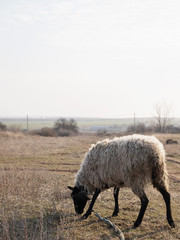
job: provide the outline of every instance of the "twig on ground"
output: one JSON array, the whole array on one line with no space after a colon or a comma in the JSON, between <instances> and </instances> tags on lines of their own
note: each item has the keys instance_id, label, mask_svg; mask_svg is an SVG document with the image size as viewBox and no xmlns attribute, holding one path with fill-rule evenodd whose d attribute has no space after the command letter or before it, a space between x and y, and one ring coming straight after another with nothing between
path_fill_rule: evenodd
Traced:
<instances>
[{"instance_id":1,"label":"twig on ground","mask_svg":"<svg viewBox=\"0 0 180 240\"><path fill-rule=\"evenodd\" d=\"M99 218L100 220L104 222L111 227L114 228L115 232L119 234L118 235L120 240L125 240L123 232L114 224L110 221L105 218L101 217L97 212L94 212L95 216Z\"/></svg>"}]
</instances>

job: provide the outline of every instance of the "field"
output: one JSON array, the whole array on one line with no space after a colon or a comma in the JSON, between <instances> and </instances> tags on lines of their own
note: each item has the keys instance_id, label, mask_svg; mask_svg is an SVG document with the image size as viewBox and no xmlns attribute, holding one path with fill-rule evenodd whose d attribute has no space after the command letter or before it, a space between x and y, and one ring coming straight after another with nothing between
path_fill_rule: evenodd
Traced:
<instances>
[{"instance_id":1,"label":"field","mask_svg":"<svg viewBox=\"0 0 180 240\"><path fill-rule=\"evenodd\" d=\"M117 132L124 131L127 127L128 125L133 123L133 119L132 118L116 119L90 118L75 118L78 127L80 132L96 132L100 127L100 129L104 128L110 132ZM59 118L33 118L29 117L28 120L28 124L26 118L0 118L0 122L1 121L8 126L7 127L11 130L17 129L20 130L24 130L28 128L28 130L36 130L45 127L53 128L55 121ZM150 119L146 119L142 118L144 119L138 119L138 121L142 121L146 122L150 121Z\"/></svg>"},{"instance_id":2,"label":"field","mask_svg":"<svg viewBox=\"0 0 180 240\"><path fill-rule=\"evenodd\" d=\"M113 118L75 118L76 121L79 128L81 132L85 132L92 131L93 126L94 127L108 127L110 131L114 129L116 131L120 129L122 130L128 126L126 125L133 124L134 119L132 118L121 118L117 119ZM39 129L44 127L48 127L52 128L54 124L54 122L59 118L33 118L29 117L28 120L28 129L30 130ZM9 127L17 126L21 129L26 129L27 127L27 118L0 118L0 122L1 121ZM152 119L150 118L139 118L135 120L138 122L143 122L148 123L152 121ZM175 122L180 125L180 120L177 118Z\"/></svg>"},{"instance_id":3,"label":"field","mask_svg":"<svg viewBox=\"0 0 180 240\"><path fill-rule=\"evenodd\" d=\"M35 240L46 240L91 239L100 240L119 239L114 231L93 214L87 219L82 221L79 216L75 215L72 201L70 197L70 192L67 186L74 184L74 176L77 171L86 151L88 150L91 144L103 138L92 134L83 134L71 137L56 138L32 136L24 135L20 133L15 134L11 133L0 133L0 240L22 240L26 239ZM172 203L172 211L176 227L175 229L171 229L166 220L165 205L161 195L151 187L146 191L149 199L149 204L141 226L136 229L132 228L140 207L140 201L128 188L121 189L119 198L120 208L119 216L111 218L112 222L124 232L125 239L169 239L180 239L180 149L179 144L165 145L166 138L172 138L180 142L180 135L156 135L164 144L167 153L167 165L170 177L170 188ZM110 217L112 213L114 205L112 190L109 190L100 194L94 206L94 210L104 217Z\"/></svg>"}]
</instances>

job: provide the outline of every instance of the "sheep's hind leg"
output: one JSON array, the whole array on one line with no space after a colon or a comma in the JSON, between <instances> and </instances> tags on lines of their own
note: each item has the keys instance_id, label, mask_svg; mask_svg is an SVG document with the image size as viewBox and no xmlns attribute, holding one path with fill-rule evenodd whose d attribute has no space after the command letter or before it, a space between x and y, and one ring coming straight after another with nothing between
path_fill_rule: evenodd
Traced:
<instances>
[{"instance_id":1,"label":"sheep's hind leg","mask_svg":"<svg viewBox=\"0 0 180 240\"><path fill-rule=\"evenodd\" d=\"M170 200L170 196L169 192L164 188L160 187L156 189L162 194L162 195L166 204L166 210L167 220L169 224L172 228L175 228L175 224L172 218L171 209Z\"/></svg>"},{"instance_id":2,"label":"sheep's hind leg","mask_svg":"<svg viewBox=\"0 0 180 240\"><path fill-rule=\"evenodd\" d=\"M118 198L119 192L119 188L114 188L114 192L113 195L114 193L115 206L114 211L112 215L113 216L118 216L119 210Z\"/></svg>"},{"instance_id":3,"label":"sheep's hind leg","mask_svg":"<svg viewBox=\"0 0 180 240\"><path fill-rule=\"evenodd\" d=\"M82 219L87 219L90 214L91 216L91 214L93 207L94 204L97 198L101 191L98 189L96 189L91 202L89 207L87 211L83 216Z\"/></svg>"},{"instance_id":4,"label":"sheep's hind leg","mask_svg":"<svg viewBox=\"0 0 180 240\"><path fill-rule=\"evenodd\" d=\"M136 221L135 220L134 227L136 228L141 224L143 217L147 207L149 201L145 193L143 193L142 197L140 197L141 202L141 206L139 214Z\"/></svg>"}]
</instances>

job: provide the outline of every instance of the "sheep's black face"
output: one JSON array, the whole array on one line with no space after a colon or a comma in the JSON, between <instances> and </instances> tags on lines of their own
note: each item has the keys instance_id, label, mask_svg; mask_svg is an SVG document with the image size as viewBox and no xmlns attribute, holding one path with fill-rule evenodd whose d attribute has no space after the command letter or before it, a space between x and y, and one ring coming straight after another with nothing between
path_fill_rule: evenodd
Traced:
<instances>
[{"instance_id":1,"label":"sheep's black face","mask_svg":"<svg viewBox=\"0 0 180 240\"><path fill-rule=\"evenodd\" d=\"M70 187L68 186L69 189L72 190L71 196L74 202L74 204L75 210L77 214L82 214L84 210L86 204L89 199L87 196L87 195L83 187Z\"/></svg>"}]
</instances>

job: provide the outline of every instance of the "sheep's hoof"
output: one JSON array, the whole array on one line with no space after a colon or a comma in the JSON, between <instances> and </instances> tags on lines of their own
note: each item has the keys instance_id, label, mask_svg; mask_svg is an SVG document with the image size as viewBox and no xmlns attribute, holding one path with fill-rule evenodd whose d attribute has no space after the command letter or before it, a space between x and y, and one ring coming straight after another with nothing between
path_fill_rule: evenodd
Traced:
<instances>
[{"instance_id":1,"label":"sheep's hoof","mask_svg":"<svg viewBox=\"0 0 180 240\"><path fill-rule=\"evenodd\" d=\"M118 216L118 212L113 212L112 217Z\"/></svg>"},{"instance_id":2,"label":"sheep's hoof","mask_svg":"<svg viewBox=\"0 0 180 240\"><path fill-rule=\"evenodd\" d=\"M83 220L87 219L88 216L84 215L81 217L81 220Z\"/></svg>"},{"instance_id":3,"label":"sheep's hoof","mask_svg":"<svg viewBox=\"0 0 180 240\"><path fill-rule=\"evenodd\" d=\"M135 221L134 225L134 229L135 228L139 227L140 224L142 224L137 221Z\"/></svg>"},{"instance_id":4,"label":"sheep's hoof","mask_svg":"<svg viewBox=\"0 0 180 240\"><path fill-rule=\"evenodd\" d=\"M170 220L168 221L170 226L172 227L170 228L175 228L175 224L173 220Z\"/></svg>"},{"instance_id":5,"label":"sheep's hoof","mask_svg":"<svg viewBox=\"0 0 180 240\"><path fill-rule=\"evenodd\" d=\"M87 219L90 214L85 214L80 218L83 220Z\"/></svg>"}]
</instances>

